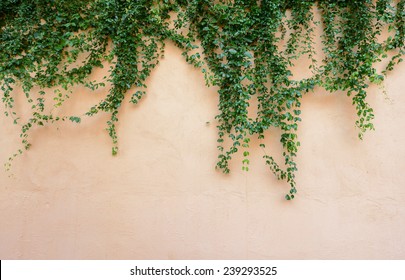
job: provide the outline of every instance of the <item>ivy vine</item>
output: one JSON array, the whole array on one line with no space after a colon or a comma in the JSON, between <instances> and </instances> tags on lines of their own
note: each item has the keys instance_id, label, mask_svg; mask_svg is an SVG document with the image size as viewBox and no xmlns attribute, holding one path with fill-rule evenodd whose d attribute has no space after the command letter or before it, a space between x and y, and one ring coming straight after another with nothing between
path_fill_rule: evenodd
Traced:
<instances>
[{"instance_id":1,"label":"ivy vine","mask_svg":"<svg viewBox=\"0 0 405 280\"><path fill-rule=\"evenodd\" d=\"M163 56L165 44L170 41L183 50L186 61L203 71L208 86L217 86L219 95L218 134L219 153L217 167L226 173L230 172L229 162L236 153L241 152L244 156L242 169L247 171L249 167L249 146L252 136L263 140L266 131L275 126L282 131L280 139L283 147L284 162L278 164L271 155L264 154L264 161L278 178L287 182L290 187L286 200L293 199L296 193L295 175L297 168L295 160L299 145L297 132L301 111L301 96L319 86L331 92L342 91L352 98L358 117L356 124L361 139L365 131L373 129L373 110L367 102L367 88L371 83L381 84L390 70L402 60L405 50L405 0L323 0L315 1L293 0L286 1L276 0L190 0L136 0L31 0L1 0L0 5L0 86L5 114L21 127L21 149L6 162L7 169L15 157L30 148L29 133L33 127L69 120L79 124L83 117L96 115L100 112L110 113L107 130L112 140L112 155L118 152L116 125L120 108L126 97L135 105L146 92L146 80ZM79 116L59 116L57 110L71 94L73 85L82 85L93 90L107 85L109 89L108 96ZM29 120L21 120L14 108L13 90L17 87L21 88L31 109ZM310 78L294 79L291 70L301 56L307 57L311 63L308 70ZM322 42L324 59L316 60L314 36L316 25L323 29ZM108 78L92 82L89 77L95 68L110 67ZM257 98L258 104L253 118L250 105ZM376 63L387 61L384 70L378 72ZM322 20L316 21L314 13L319 13Z\"/></svg>"}]
</instances>

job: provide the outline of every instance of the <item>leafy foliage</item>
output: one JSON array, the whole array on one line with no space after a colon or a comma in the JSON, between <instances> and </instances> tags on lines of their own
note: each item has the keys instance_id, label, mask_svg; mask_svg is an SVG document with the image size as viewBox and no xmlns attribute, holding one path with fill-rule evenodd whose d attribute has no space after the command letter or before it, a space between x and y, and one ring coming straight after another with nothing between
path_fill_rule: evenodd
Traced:
<instances>
[{"instance_id":1,"label":"leafy foliage","mask_svg":"<svg viewBox=\"0 0 405 280\"><path fill-rule=\"evenodd\" d=\"M82 117L95 115L100 112L110 113L107 129L113 142L112 153L116 154L118 150L116 127L120 106L129 93L131 103L136 104L146 92L146 80L163 55L165 43L171 41L183 50L183 54L187 61L204 72L207 84L219 87L218 142L219 155L217 168L229 173L229 162L234 154L243 151L243 170L248 170L249 144L252 136L264 139L264 133L274 126L282 131L280 139L284 149L284 162L280 165L269 154L264 156L265 162L278 178L286 181L291 187L286 199L293 199L296 192L295 175L297 168L295 160L299 145L297 131L300 120L300 101L303 95L317 87L322 87L331 92L344 91L351 97L358 115L359 138L367 130L373 129L373 111L366 100L369 83L381 84L388 72L401 61L404 53L405 25L405 0L325 0L315 1L293 0L224 0L220 1L204 0L140 0L136 1L124 0L35 0L31 1L3 0L0 4L0 84L5 113L21 126L21 140L24 147L7 162L7 168L15 156L30 147L29 132L33 127L66 120L80 124ZM94 89L105 86L106 81L111 84L108 96L80 116L58 116L54 111L72 94L71 87L78 84ZM31 108L31 117L22 124L14 109L13 88L21 87ZM294 79L291 69L302 55L311 61L308 71L312 76L304 79ZM324 59L317 62L314 45L314 31L317 24L323 27L322 40ZM108 78L101 81L90 81L89 77L95 68L101 68L111 64ZM382 72L377 71L376 64L389 56L389 62ZM256 114L252 118L251 107L253 97L258 100ZM320 11L321 22L314 20L315 8ZM385 27L389 35L382 38Z\"/></svg>"}]
</instances>

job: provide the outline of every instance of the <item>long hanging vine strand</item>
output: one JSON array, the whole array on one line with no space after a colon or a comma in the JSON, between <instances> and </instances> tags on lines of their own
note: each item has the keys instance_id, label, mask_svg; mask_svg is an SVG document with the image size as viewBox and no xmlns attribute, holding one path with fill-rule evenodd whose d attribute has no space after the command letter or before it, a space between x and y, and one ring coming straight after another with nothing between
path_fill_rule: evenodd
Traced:
<instances>
[{"instance_id":1,"label":"long hanging vine strand","mask_svg":"<svg viewBox=\"0 0 405 280\"><path fill-rule=\"evenodd\" d=\"M118 153L118 139L116 129L120 107L126 98L136 105L146 92L146 79L162 58L165 44L170 41L183 50L186 61L204 71L207 85L217 86L219 95L218 138L219 153L217 167L226 173L230 172L229 162L236 153L243 153L242 170L249 170L249 147L252 136L263 140L265 132L274 127L280 129L284 161L278 163L269 153L264 155L265 162L278 178L287 182L291 187L285 199L293 199L297 191L295 177L297 166L295 161L299 145L297 131L301 113L300 104L303 95L319 86L331 92L343 91L352 98L358 117L356 124L361 139L365 131L373 129L373 110L367 102L367 89L370 83L381 84L388 73L401 61L405 51L405 0L325 0L315 1L293 0L286 1L276 0L190 0L138 0L55 0L2 0L0 4L0 87L5 115L11 117L16 124L21 126L21 148L6 163L7 169L15 157L30 147L29 132L35 127L68 120L79 123L82 117L91 117L103 111L111 115L106 128L113 142L112 154ZM78 116L60 115L58 110L73 93L73 85L81 85L94 90L109 83L109 93L105 98ZM32 112L27 119L14 110L15 89L20 87ZM302 55L310 61L307 78L295 79L291 70ZM317 26L322 29L323 61L316 60L314 33ZM89 78L93 70L110 66L107 79L93 81ZM384 71L377 71L377 63L386 63ZM257 109L251 109L254 98L258 101ZM317 9L321 17L320 22L314 20ZM261 146L267 149L263 141Z\"/></svg>"}]
</instances>

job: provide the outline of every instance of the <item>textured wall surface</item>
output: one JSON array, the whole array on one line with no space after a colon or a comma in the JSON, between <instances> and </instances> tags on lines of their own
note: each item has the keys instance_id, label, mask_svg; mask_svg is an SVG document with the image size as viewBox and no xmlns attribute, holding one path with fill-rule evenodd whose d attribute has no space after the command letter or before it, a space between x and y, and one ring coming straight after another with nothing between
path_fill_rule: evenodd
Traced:
<instances>
[{"instance_id":1,"label":"textured wall surface","mask_svg":"<svg viewBox=\"0 0 405 280\"><path fill-rule=\"evenodd\" d=\"M241 158L233 158L231 175L224 175L214 169L217 155L216 144L217 131L214 116L218 113L216 88L206 88L202 74L185 63L179 50L169 44L164 59L148 80L148 95L136 106L126 103L121 113L118 128L120 152L116 157L111 156L111 142L105 129L106 115L84 120L80 125L65 123L33 130L31 149L13 163L12 176L0 170L0 259L268 259L404 259L405 254L405 135L403 115L405 111L404 78L405 64L400 65L388 78L385 84L389 96L384 95L381 89L371 88L368 101L374 106L376 131L367 133L364 141L359 141L354 124L356 115L350 99L343 93L330 94L321 90L305 95L302 104L303 115L299 130L301 148L298 157L298 197L293 201L285 201L283 197L289 188L285 183L277 181L264 164L263 152L254 140L252 146L250 172L241 171ZM0 120L0 159L4 160L18 148L19 128L2 116ZM81 113L106 95L105 89L94 93L78 88L62 113ZM281 145L278 140L279 131L273 129L267 139L267 152L281 159ZM17 109L24 114L24 107L17 96ZM307 72L298 68L296 76Z\"/></svg>"}]
</instances>

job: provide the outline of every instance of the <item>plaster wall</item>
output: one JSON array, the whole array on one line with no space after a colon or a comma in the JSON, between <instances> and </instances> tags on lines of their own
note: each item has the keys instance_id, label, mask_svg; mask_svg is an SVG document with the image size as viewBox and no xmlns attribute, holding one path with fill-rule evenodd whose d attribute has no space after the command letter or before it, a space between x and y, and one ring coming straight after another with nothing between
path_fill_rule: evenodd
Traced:
<instances>
[{"instance_id":1,"label":"plaster wall","mask_svg":"<svg viewBox=\"0 0 405 280\"><path fill-rule=\"evenodd\" d=\"M319 89L303 97L302 104L302 122L299 129L301 147L298 157L298 196L293 202L283 200L289 186L277 181L265 165L257 140L252 143L249 173L242 171L240 158L235 158L231 166L231 174L225 175L214 169L217 157L216 142L217 132L214 117L217 113L217 88L206 88L201 71L192 68L181 58L181 51L169 44L163 60L148 80L148 93L137 106L125 102L118 127L120 155L111 157L111 143L105 128L107 114L84 120L81 124L64 123L32 130L32 148L13 163L12 174L0 171L0 259L371 259L404 259L405 255L405 135L403 116L405 109L404 80L405 64L400 65L388 78L385 84L388 97L378 88L371 88L368 100L374 108L376 131L367 133L363 141L359 141L354 124L356 115L349 98L342 93L330 94ZM0 159L4 160L18 148L19 128L9 119L0 117ZM92 93L77 87L62 113L81 113L106 95L106 89ZM279 131L273 129L267 137L267 152L281 159L281 145L278 140ZM304 63L297 68L296 76L306 72ZM24 104L17 99L17 109L24 113ZM100 71L94 75L101 77L105 74Z\"/></svg>"}]
</instances>

